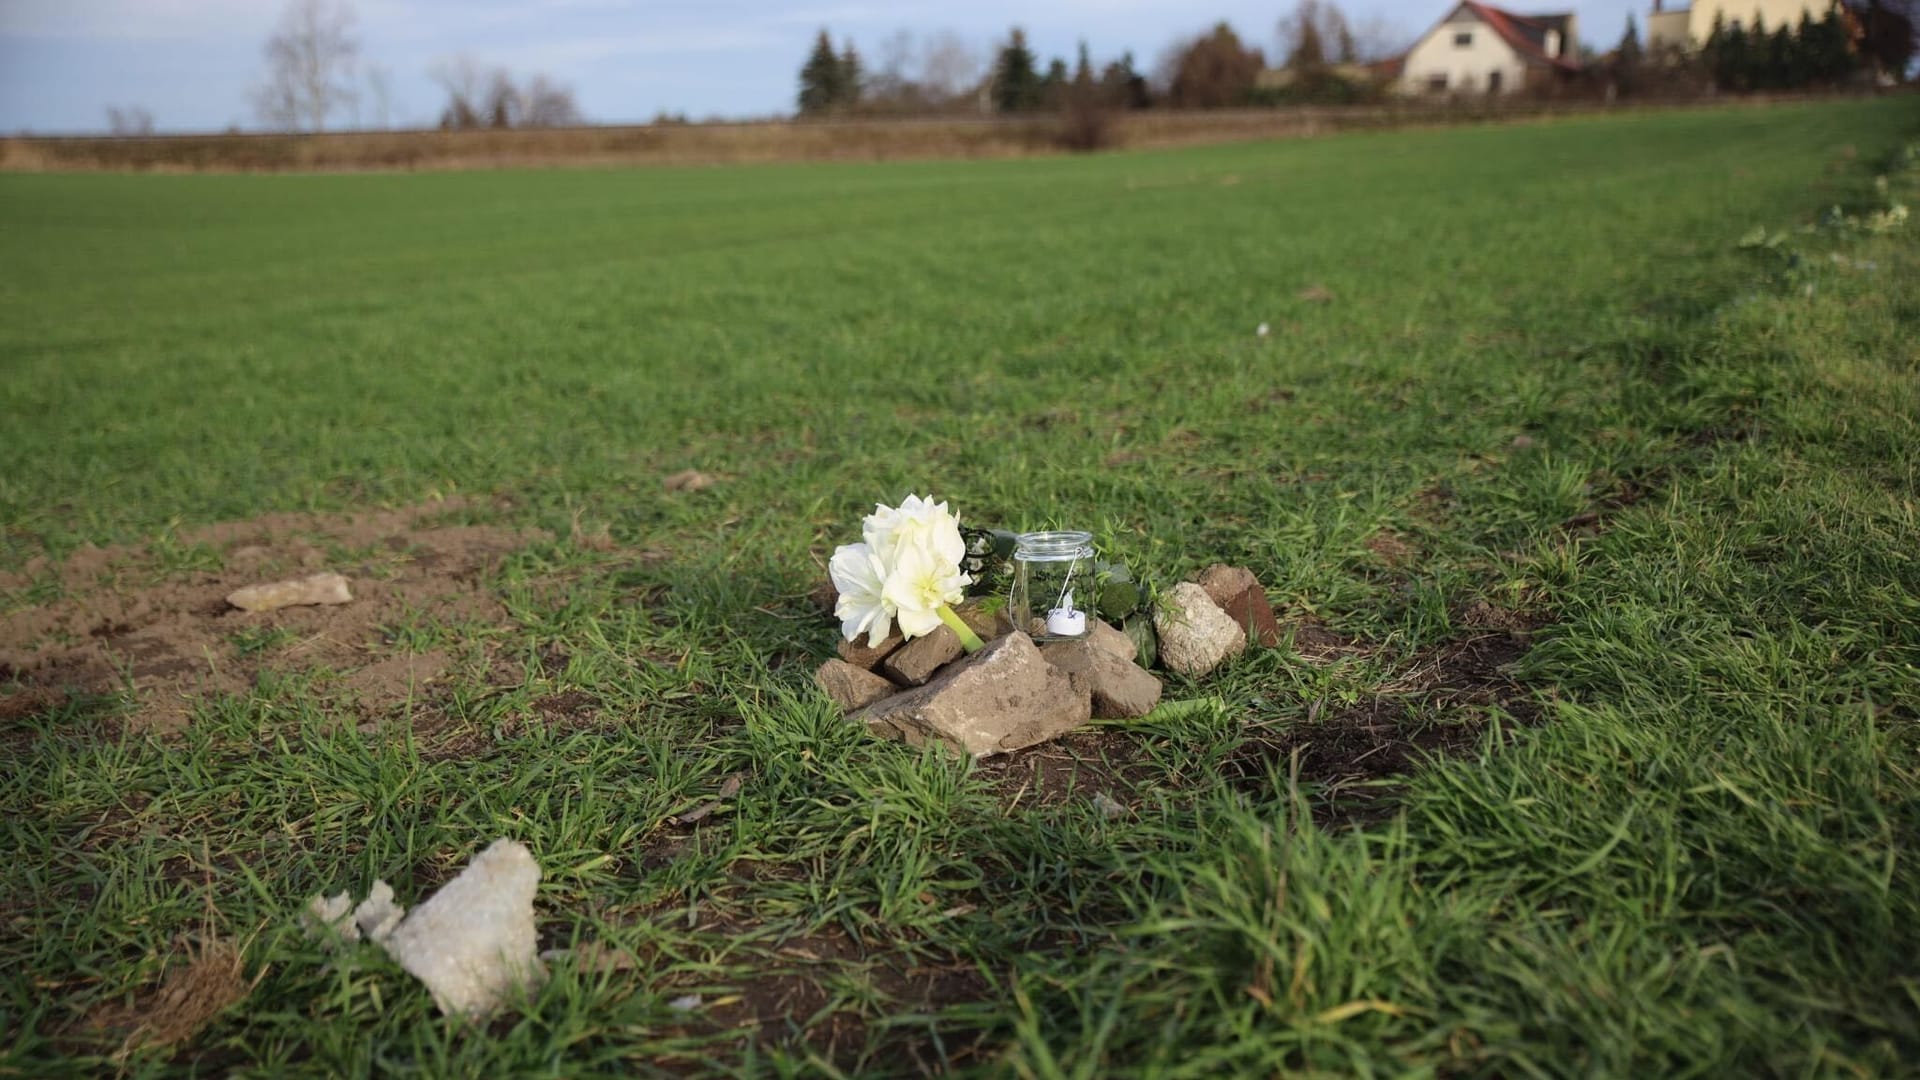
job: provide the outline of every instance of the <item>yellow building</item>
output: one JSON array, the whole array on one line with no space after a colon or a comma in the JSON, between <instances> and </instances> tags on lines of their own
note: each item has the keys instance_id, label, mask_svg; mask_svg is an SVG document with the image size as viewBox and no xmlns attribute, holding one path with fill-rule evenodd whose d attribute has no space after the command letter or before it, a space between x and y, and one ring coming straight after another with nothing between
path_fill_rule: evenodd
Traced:
<instances>
[{"instance_id":1,"label":"yellow building","mask_svg":"<svg viewBox=\"0 0 1920 1080\"><path fill-rule=\"evenodd\" d=\"M1749 28L1758 20L1763 20L1769 32L1785 25L1791 28L1797 26L1803 14L1816 21L1824 17L1833 0L1698 0L1687 8L1664 10L1661 0L1654 0L1654 7L1648 18L1646 39L1648 51L1676 50L1691 51L1699 48L1711 34L1717 17L1729 28L1737 25Z\"/></svg>"}]
</instances>

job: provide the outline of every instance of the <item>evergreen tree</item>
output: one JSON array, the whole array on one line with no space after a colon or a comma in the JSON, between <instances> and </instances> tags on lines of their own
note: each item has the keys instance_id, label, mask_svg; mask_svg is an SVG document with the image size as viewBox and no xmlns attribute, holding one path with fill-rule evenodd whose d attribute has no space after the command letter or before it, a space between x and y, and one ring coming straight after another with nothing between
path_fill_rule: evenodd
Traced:
<instances>
[{"instance_id":1,"label":"evergreen tree","mask_svg":"<svg viewBox=\"0 0 1920 1080\"><path fill-rule=\"evenodd\" d=\"M1356 42L1351 29L1342 17L1336 28L1338 62L1342 64L1352 64L1358 62L1358 52ZM1339 15L1336 9L1335 14Z\"/></svg>"},{"instance_id":2,"label":"evergreen tree","mask_svg":"<svg viewBox=\"0 0 1920 1080\"><path fill-rule=\"evenodd\" d=\"M1285 67L1297 73L1304 74L1317 71L1325 66L1325 50L1319 29L1313 19L1304 19L1299 26L1294 48L1287 58Z\"/></svg>"},{"instance_id":3,"label":"evergreen tree","mask_svg":"<svg viewBox=\"0 0 1920 1080\"><path fill-rule=\"evenodd\" d=\"M863 94L864 74L861 62L850 38L844 48L839 61L838 93L834 101L835 105L850 106L858 103Z\"/></svg>"},{"instance_id":4,"label":"evergreen tree","mask_svg":"<svg viewBox=\"0 0 1920 1080\"><path fill-rule=\"evenodd\" d=\"M1798 48L1792 30L1784 23L1767 38L1761 85L1771 89L1796 89L1804 85L1804 79L1799 75L1797 58Z\"/></svg>"},{"instance_id":5,"label":"evergreen tree","mask_svg":"<svg viewBox=\"0 0 1920 1080\"><path fill-rule=\"evenodd\" d=\"M835 55L827 31L822 28L810 55L800 73L799 110L804 115L818 115L829 111L842 97L842 68L840 58Z\"/></svg>"},{"instance_id":6,"label":"evergreen tree","mask_svg":"<svg viewBox=\"0 0 1920 1080\"><path fill-rule=\"evenodd\" d=\"M1637 23L1633 14L1629 12L1622 39L1617 47L1614 67L1615 83L1621 94L1632 94L1639 89L1642 79L1644 57L1637 30Z\"/></svg>"},{"instance_id":7,"label":"evergreen tree","mask_svg":"<svg viewBox=\"0 0 1920 1080\"><path fill-rule=\"evenodd\" d=\"M1093 78L1088 47L1083 39L1079 44L1076 64L1073 76L1073 82L1076 88L1084 88L1092 85Z\"/></svg>"},{"instance_id":8,"label":"evergreen tree","mask_svg":"<svg viewBox=\"0 0 1920 1080\"><path fill-rule=\"evenodd\" d=\"M1019 112L1034 109L1040 104L1041 94L1040 77L1036 69L1036 61L1022 30L1014 27L1007 44L1000 52L994 71L992 96L996 110L1002 112Z\"/></svg>"},{"instance_id":9,"label":"evergreen tree","mask_svg":"<svg viewBox=\"0 0 1920 1080\"><path fill-rule=\"evenodd\" d=\"M1714 64L1713 73L1716 84L1723 90L1741 91L1749 88L1750 57L1749 41L1745 28L1736 22L1716 32L1718 46L1714 51Z\"/></svg>"},{"instance_id":10,"label":"evergreen tree","mask_svg":"<svg viewBox=\"0 0 1920 1080\"><path fill-rule=\"evenodd\" d=\"M1744 75L1741 89L1748 90L1765 89L1768 77L1769 35L1762 12L1756 9L1753 24L1746 34L1743 71Z\"/></svg>"},{"instance_id":11,"label":"evergreen tree","mask_svg":"<svg viewBox=\"0 0 1920 1080\"><path fill-rule=\"evenodd\" d=\"M1803 32L1803 46L1809 80L1825 83L1837 83L1843 81L1857 69L1858 61L1853 49L1850 35L1837 4L1817 23Z\"/></svg>"},{"instance_id":12,"label":"evergreen tree","mask_svg":"<svg viewBox=\"0 0 1920 1080\"><path fill-rule=\"evenodd\" d=\"M1049 108L1058 108L1062 103L1068 83L1068 67L1063 59L1055 57L1050 62L1046 73L1041 80L1040 95L1042 104Z\"/></svg>"},{"instance_id":13,"label":"evergreen tree","mask_svg":"<svg viewBox=\"0 0 1920 1080\"><path fill-rule=\"evenodd\" d=\"M1151 106L1151 93L1146 79L1135 70L1132 52L1126 52L1121 59L1108 64L1102 73L1101 82L1103 95L1108 102L1128 109L1145 109Z\"/></svg>"},{"instance_id":14,"label":"evergreen tree","mask_svg":"<svg viewBox=\"0 0 1920 1080\"><path fill-rule=\"evenodd\" d=\"M1699 51L1699 62L1715 86L1720 86L1720 74L1725 48L1726 27L1722 14L1716 13L1707 39L1703 42Z\"/></svg>"}]
</instances>

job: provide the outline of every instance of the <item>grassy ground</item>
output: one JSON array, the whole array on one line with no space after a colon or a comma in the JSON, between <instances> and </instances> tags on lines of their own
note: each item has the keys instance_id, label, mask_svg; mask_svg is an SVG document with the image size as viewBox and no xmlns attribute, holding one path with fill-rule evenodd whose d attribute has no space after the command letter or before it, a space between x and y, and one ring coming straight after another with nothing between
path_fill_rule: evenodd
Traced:
<instances>
[{"instance_id":1,"label":"grassy ground","mask_svg":"<svg viewBox=\"0 0 1920 1080\"><path fill-rule=\"evenodd\" d=\"M717 170L320 177L0 176L0 510L11 567L88 542L137 545L153 575L191 579L225 556L171 542L195 522L475 495L455 517L551 530L494 572L507 623L393 634L394 652L480 635L487 655L405 712L417 736L363 735L293 670L203 707L184 737L140 738L99 698L4 713L0 1072L94 1071L120 1044L87 1024L148 995L212 936L236 945L251 993L187 1042L125 1056L128 1072L579 1074L588 1071L1119 1074L1893 1075L1920 1059L1919 753L1920 569L1914 559L1920 248L1907 231L1801 230L1834 203L1857 218L1920 187L1894 157L1920 126L1910 99L1045 161ZM807 673L833 642L803 596L869 504L929 487L982 524L1079 523L1162 582L1219 560L1252 566L1300 637L1199 683L1172 680L1173 708L981 767L868 740L810 692ZM523 839L541 861L544 938L607 942L640 962L609 974L561 963L536 1000L476 1038L373 949L332 961L294 923L306 896L387 879L415 903L495 835ZM61 582L36 570L6 595L9 614L58 600ZM696 826L668 822L739 776L739 793ZM704 492L667 492L660 478L689 466L720 478ZM1756 224L1784 233L1772 248L1736 244Z\"/></svg>"}]
</instances>

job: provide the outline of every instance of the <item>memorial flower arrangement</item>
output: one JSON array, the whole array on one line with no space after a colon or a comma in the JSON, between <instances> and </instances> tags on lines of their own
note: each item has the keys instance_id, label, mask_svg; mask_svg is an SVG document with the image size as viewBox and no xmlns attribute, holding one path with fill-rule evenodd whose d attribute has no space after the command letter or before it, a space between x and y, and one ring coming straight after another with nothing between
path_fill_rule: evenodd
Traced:
<instances>
[{"instance_id":1,"label":"memorial flower arrangement","mask_svg":"<svg viewBox=\"0 0 1920 1080\"><path fill-rule=\"evenodd\" d=\"M969 653L984 646L979 636L953 611L953 605L963 602L972 579L962 568L970 554L957 520L946 503L910 494L897 508L880 505L862 521L862 542L838 546L829 562L829 574L838 594L834 612L847 641L866 633L869 646L876 647L890 635L896 622L904 639L931 633L943 624L953 630Z\"/></svg>"}]
</instances>

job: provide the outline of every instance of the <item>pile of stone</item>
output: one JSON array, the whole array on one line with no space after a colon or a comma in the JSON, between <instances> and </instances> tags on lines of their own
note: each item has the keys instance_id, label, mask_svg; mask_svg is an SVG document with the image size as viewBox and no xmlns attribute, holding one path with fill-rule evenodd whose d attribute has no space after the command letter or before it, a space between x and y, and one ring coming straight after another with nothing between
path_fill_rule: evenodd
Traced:
<instances>
[{"instance_id":1,"label":"pile of stone","mask_svg":"<svg viewBox=\"0 0 1920 1080\"><path fill-rule=\"evenodd\" d=\"M1039 642L1001 617L971 606L957 612L987 644L979 652L966 656L957 635L945 627L907 642L896 633L876 647L861 639L839 643L839 657L825 662L815 675L819 687L855 721L866 724L873 733L917 745L938 741L979 758L1016 750L1058 737L1092 719L1137 718L1152 712L1164 691L1160 680L1140 664L1134 639L1099 619L1083 640ZM1214 565L1195 582L1179 584L1163 595L1153 614L1158 662L1168 669L1190 677L1201 677L1253 644L1278 645L1281 633L1264 591L1249 570Z\"/></svg>"}]
</instances>

